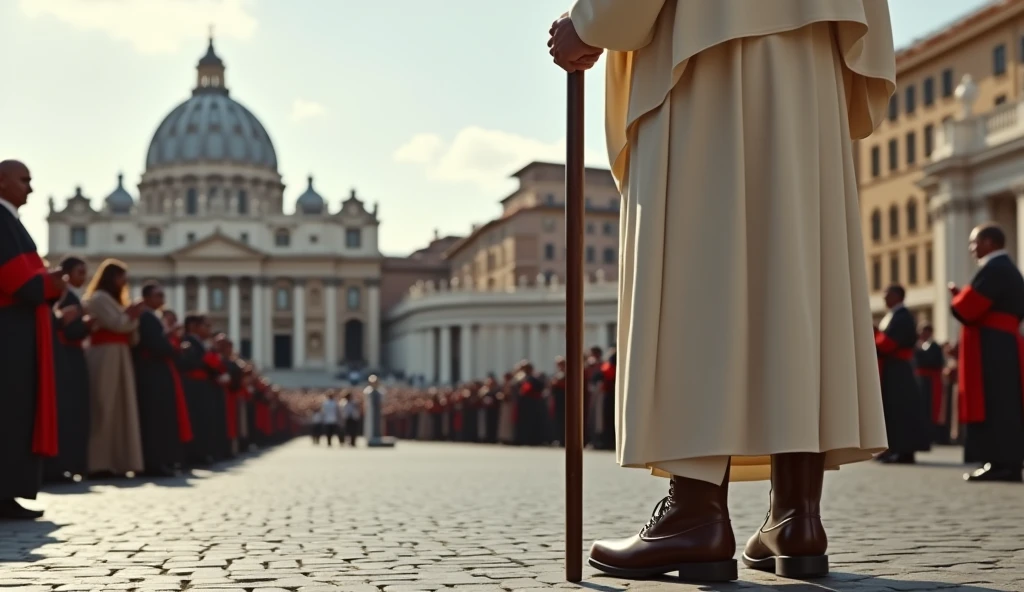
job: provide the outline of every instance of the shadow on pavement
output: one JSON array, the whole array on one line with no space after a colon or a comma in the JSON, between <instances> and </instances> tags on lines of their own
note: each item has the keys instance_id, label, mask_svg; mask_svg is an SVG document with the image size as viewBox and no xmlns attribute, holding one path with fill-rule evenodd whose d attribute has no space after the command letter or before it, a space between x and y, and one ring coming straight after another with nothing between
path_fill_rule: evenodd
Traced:
<instances>
[{"instance_id":1,"label":"shadow on pavement","mask_svg":"<svg viewBox=\"0 0 1024 592\"><path fill-rule=\"evenodd\" d=\"M0 564L19 562L32 562L44 559L44 556L38 555L33 551L49 543L56 542L56 538L50 535L60 527L52 522L42 520L29 522L13 521L0 521Z\"/></svg>"},{"instance_id":2,"label":"shadow on pavement","mask_svg":"<svg viewBox=\"0 0 1024 592\"><path fill-rule=\"evenodd\" d=\"M74 495L90 493L97 486L109 486L121 488L135 488L148 485L169 488L182 488L191 487L194 481L202 480L216 474L229 473L239 469L246 464L259 458L278 446L270 446L242 454L232 459L218 462L208 466L186 471L175 477L160 477L138 476L131 478L124 477L96 478L85 479L79 482L50 482L44 483L42 491L48 494L59 495Z\"/></svg>"}]
</instances>

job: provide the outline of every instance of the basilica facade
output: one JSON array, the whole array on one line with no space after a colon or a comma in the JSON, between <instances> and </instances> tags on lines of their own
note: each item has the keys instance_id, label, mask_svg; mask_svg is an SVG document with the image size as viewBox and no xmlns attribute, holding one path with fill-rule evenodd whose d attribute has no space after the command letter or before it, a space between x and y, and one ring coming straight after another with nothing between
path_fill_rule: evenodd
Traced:
<instances>
[{"instance_id":1,"label":"basilica facade","mask_svg":"<svg viewBox=\"0 0 1024 592\"><path fill-rule=\"evenodd\" d=\"M119 174L115 188L97 209L79 188L60 211L50 201L48 257L54 262L69 254L84 258L93 269L106 258L116 258L128 264L134 296L148 280L160 281L168 294L168 306L181 314L190 311L208 311L215 326L227 332L241 352L265 370L321 372L330 377L342 369L377 369L380 364L380 282L383 257L378 249L377 205L368 208L353 190L337 211L331 211L310 176L291 215L283 212L285 190L272 140L260 121L228 92L224 65L211 40L207 51L196 67L196 84L190 97L171 111L157 127L146 156L145 173L132 189Z\"/></svg>"}]
</instances>

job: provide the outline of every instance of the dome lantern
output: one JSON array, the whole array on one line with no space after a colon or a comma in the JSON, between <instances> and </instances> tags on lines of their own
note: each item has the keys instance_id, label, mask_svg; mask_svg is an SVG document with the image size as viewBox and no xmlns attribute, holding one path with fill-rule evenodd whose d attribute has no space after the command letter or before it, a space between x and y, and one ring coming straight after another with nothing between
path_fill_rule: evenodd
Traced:
<instances>
[{"instance_id":1,"label":"dome lantern","mask_svg":"<svg viewBox=\"0 0 1024 592\"><path fill-rule=\"evenodd\" d=\"M213 27L211 24L210 28L208 48L206 53L199 61L197 67L197 82L193 94L204 93L213 93L224 94L228 93L225 82L225 66L222 60L216 53L214 47Z\"/></svg>"}]
</instances>

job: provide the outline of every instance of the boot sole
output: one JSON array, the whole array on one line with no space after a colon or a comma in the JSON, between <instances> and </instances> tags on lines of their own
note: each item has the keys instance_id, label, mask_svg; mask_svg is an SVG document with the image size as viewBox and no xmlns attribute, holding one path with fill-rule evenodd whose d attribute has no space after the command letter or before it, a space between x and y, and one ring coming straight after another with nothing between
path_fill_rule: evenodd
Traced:
<instances>
[{"instance_id":1,"label":"boot sole","mask_svg":"<svg viewBox=\"0 0 1024 592\"><path fill-rule=\"evenodd\" d=\"M788 556L774 556L763 559L753 559L743 553L742 558L745 565L750 568L762 571L771 572L778 576L794 579L807 579L827 576L829 572L828 555L792 557Z\"/></svg>"},{"instance_id":2,"label":"boot sole","mask_svg":"<svg viewBox=\"0 0 1024 592\"><path fill-rule=\"evenodd\" d=\"M659 577L676 571L680 580L690 582L723 582L738 580L738 565L736 560L696 563L683 563L666 566L641 569L620 568L604 564L588 557L589 565L609 575L620 578L641 580Z\"/></svg>"}]
</instances>

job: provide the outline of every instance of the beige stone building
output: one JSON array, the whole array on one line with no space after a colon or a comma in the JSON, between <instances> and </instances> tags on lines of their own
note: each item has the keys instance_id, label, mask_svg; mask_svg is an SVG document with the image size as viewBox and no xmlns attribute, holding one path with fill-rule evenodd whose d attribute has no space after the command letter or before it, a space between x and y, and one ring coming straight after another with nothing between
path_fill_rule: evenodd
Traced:
<instances>
[{"instance_id":1,"label":"beige stone building","mask_svg":"<svg viewBox=\"0 0 1024 592\"><path fill-rule=\"evenodd\" d=\"M53 262L69 254L84 257L93 269L108 256L127 262L135 296L145 281L155 280L165 285L169 306L180 314L189 311L208 311L216 328L226 331L243 354L281 380L282 375L302 375L304 384L327 382L342 368L376 368L380 364L381 286L382 257L378 249L377 205L368 209L353 189L337 210L332 212L310 176L292 214L283 210L285 186L278 171L276 151L266 130L253 114L229 95L223 61L215 54L212 39L206 55L199 61L193 94L163 119L152 138L136 198L119 175L117 186L97 210L79 189L58 212L51 199L48 258Z\"/></svg>"},{"instance_id":2,"label":"beige stone building","mask_svg":"<svg viewBox=\"0 0 1024 592\"><path fill-rule=\"evenodd\" d=\"M509 371L517 361L530 358L541 371L553 371L555 357L565 354L565 300L564 165L534 162L513 174L521 186L502 201L502 214L451 245L444 253L444 260L449 266L447 279L421 274L402 300L385 311L385 355L388 366L429 383L450 383ZM586 169L585 259L588 278L585 290L585 345L606 348L613 346L616 332L619 194L608 169ZM385 283L399 262L386 261ZM400 264L411 266L406 279L415 278L415 263L406 261ZM421 258L431 260L425 251Z\"/></svg>"},{"instance_id":3,"label":"beige stone building","mask_svg":"<svg viewBox=\"0 0 1024 592\"><path fill-rule=\"evenodd\" d=\"M991 220L1002 223L1010 235L1012 252L1016 256L1018 223L1024 208L1017 205L1024 179L1024 15L1024 0L995 1L897 52L897 92L890 103L888 118L873 135L857 144L858 171L869 284L873 292L872 306L877 317L883 314L882 290L891 283L900 283L908 289L907 305L923 320L933 321L940 339L955 338L956 324L948 313L947 282L966 283L974 271L967 252L967 235L972 225Z\"/></svg>"},{"instance_id":4,"label":"beige stone building","mask_svg":"<svg viewBox=\"0 0 1024 592\"><path fill-rule=\"evenodd\" d=\"M519 188L501 201L503 210L499 217L473 229L469 235L452 246L445 254L450 266L452 280L490 290L510 289L522 281L532 284L542 275L547 282L554 277L564 281L566 265L564 215L565 182L564 165L534 161L512 175L521 183ZM609 280L616 277L618 262L618 219L620 195L608 169L587 168L585 173L586 195L585 250L586 271L593 277L600 269Z\"/></svg>"}]
</instances>

